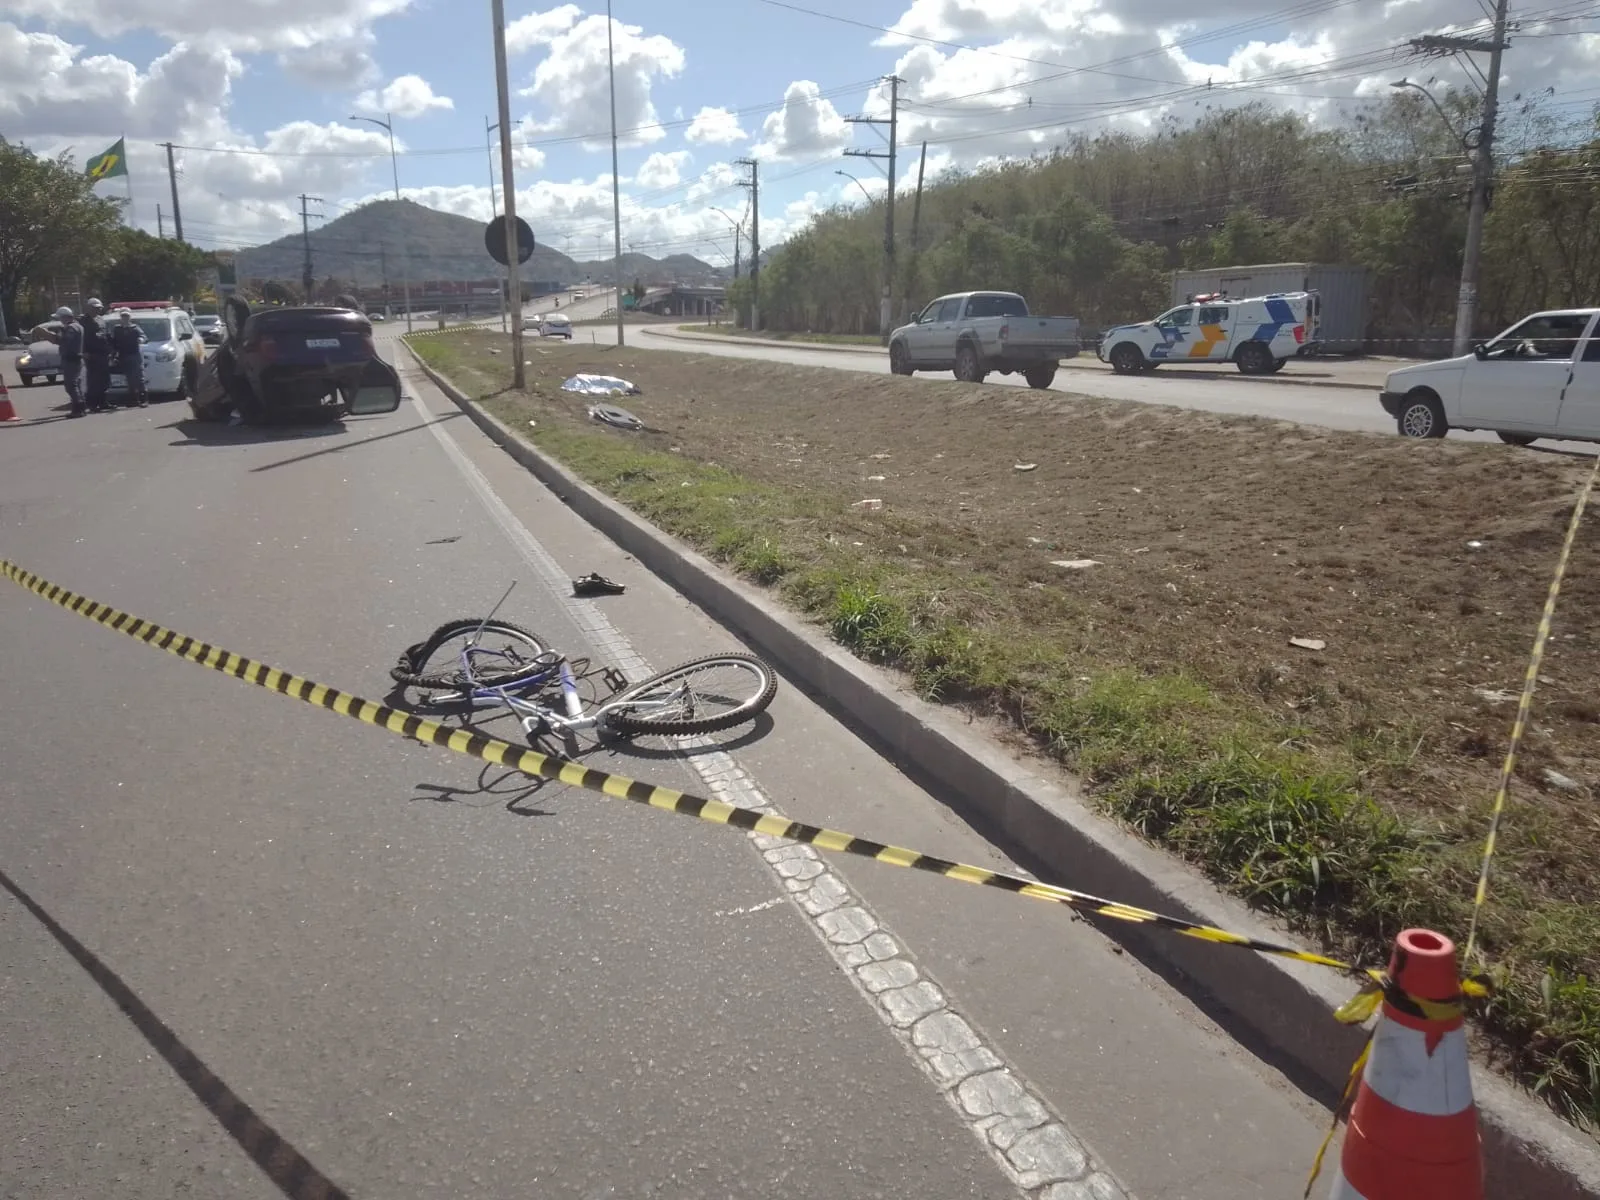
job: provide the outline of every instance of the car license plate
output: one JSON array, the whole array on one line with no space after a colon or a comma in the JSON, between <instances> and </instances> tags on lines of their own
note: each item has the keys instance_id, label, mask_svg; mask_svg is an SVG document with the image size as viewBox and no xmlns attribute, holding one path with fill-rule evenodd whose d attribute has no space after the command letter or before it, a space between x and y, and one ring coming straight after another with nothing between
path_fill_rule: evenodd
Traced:
<instances>
[{"instance_id":1,"label":"car license plate","mask_svg":"<svg viewBox=\"0 0 1600 1200\"><path fill-rule=\"evenodd\" d=\"M307 338L306 343L307 348L328 349L335 349L339 348L341 344L340 339L336 338Z\"/></svg>"}]
</instances>

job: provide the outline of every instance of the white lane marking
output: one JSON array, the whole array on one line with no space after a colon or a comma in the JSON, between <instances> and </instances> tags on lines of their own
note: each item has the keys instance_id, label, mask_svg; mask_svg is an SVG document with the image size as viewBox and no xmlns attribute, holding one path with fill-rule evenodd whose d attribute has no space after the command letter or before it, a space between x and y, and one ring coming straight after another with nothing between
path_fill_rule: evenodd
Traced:
<instances>
[{"instance_id":1,"label":"white lane marking","mask_svg":"<svg viewBox=\"0 0 1600 1200\"><path fill-rule=\"evenodd\" d=\"M1133 1200L1131 1194L1095 1159L1033 1085L953 1005L947 992L918 965L910 952L828 862L810 846L753 833L746 834L833 959L1018 1190L1035 1200ZM461 447L440 426L413 390L412 405L488 512L566 610L592 647L631 681L647 678L653 670L593 601L571 596L569 576L516 517ZM754 778L710 737L674 739L676 746L717 800L770 812L774 807ZM412 362L404 367L418 385L431 383Z\"/></svg>"},{"instance_id":2,"label":"white lane marking","mask_svg":"<svg viewBox=\"0 0 1600 1200\"><path fill-rule=\"evenodd\" d=\"M729 910L718 910L713 913L718 917L726 917L751 914L761 912L785 903L785 897L780 896L754 905L737 907Z\"/></svg>"}]
</instances>

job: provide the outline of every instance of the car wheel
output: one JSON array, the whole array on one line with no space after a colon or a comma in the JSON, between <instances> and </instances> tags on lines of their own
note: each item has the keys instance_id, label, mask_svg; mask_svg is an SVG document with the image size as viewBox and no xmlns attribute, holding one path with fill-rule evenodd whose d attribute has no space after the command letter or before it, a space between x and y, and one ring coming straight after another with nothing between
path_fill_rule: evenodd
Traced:
<instances>
[{"instance_id":1,"label":"car wheel","mask_svg":"<svg viewBox=\"0 0 1600 1200\"><path fill-rule=\"evenodd\" d=\"M1240 372L1247 375L1260 375L1272 373L1274 359L1268 347L1259 342L1248 342L1239 348L1236 357L1236 364Z\"/></svg>"},{"instance_id":2,"label":"car wheel","mask_svg":"<svg viewBox=\"0 0 1600 1200\"><path fill-rule=\"evenodd\" d=\"M32 375L19 374L20 381L23 387L32 387L34 378Z\"/></svg>"},{"instance_id":3,"label":"car wheel","mask_svg":"<svg viewBox=\"0 0 1600 1200\"><path fill-rule=\"evenodd\" d=\"M1397 421L1400 436L1415 438L1443 438L1448 430L1447 420L1441 402L1435 394L1425 389L1419 389L1407 395Z\"/></svg>"},{"instance_id":4,"label":"car wheel","mask_svg":"<svg viewBox=\"0 0 1600 1200\"><path fill-rule=\"evenodd\" d=\"M1524 447L1533 443L1537 438L1532 435L1502 432L1498 432L1497 436L1503 442L1515 446Z\"/></svg>"},{"instance_id":5,"label":"car wheel","mask_svg":"<svg viewBox=\"0 0 1600 1200\"><path fill-rule=\"evenodd\" d=\"M1115 373L1126 375L1139 374L1145 367L1144 355L1136 345L1124 342L1114 347L1110 354L1109 359Z\"/></svg>"},{"instance_id":6,"label":"car wheel","mask_svg":"<svg viewBox=\"0 0 1600 1200\"><path fill-rule=\"evenodd\" d=\"M958 380L977 384L982 383L987 373L979 359L977 351L971 342L958 345L953 373Z\"/></svg>"},{"instance_id":7,"label":"car wheel","mask_svg":"<svg viewBox=\"0 0 1600 1200\"><path fill-rule=\"evenodd\" d=\"M1057 373L1057 367L1053 365L1029 367L1023 373L1030 388L1042 390L1050 387Z\"/></svg>"},{"instance_id":8,"label":"car wheel","mask_svg":"<svg viewBox=\"0 0 1600 1200\"><path fill-rule=\"evenodd\" d=\"M889 349L890 370L892 374L906 376L913 374L913 370L909 363L908 354L903 343L892 343Z\"/></svg>"}]
</instances>

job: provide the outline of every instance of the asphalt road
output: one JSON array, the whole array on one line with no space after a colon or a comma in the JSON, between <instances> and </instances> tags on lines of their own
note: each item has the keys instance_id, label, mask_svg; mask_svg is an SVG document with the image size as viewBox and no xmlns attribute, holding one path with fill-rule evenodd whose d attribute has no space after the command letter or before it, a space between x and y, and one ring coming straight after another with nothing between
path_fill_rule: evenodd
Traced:
<instances>
[{"instance_id":1,"label":"asphalt road","mask_svg":"<svg viewBox=\"0 0 1600 1200\"><path fill-rule=\"evenodd\" d=\"M265 1197L279 1193L247 1148L306 1178L315 1169L356 1197L1015 1197L992 1141L1035 1164L1081 1169L1042 1100L1131 1192L1148 1200L1278 1200L1299 1193L1326 1115L1098 933L1052 906L855 859L793 898L784 880L822 869L730 831L550 784L539 788L158 653L0 581L0 727L7 741L0 781L0 1097L0 1197ZM563 649L638 672L735 645L727 634L599 538L408 370L411 398L398 413L300 433L193 426L175 404L66 422L59 387L19 393L28 421L0 429L0 555L99 600L339 687L382 700L396 654L448 618L481 613L517 579L504 613ZM591 764L882 838L999 868L1008 861L797 691L782 685L770 718L719 753L674 754L664 743L591 753ZM561 581L593 569L629 585L625 596L573 602ZM1106 1188L1033 1190L1054 1200L1115 1196ZM931 1062L891 1023L914 1020ZM239 1121L246 1104L275 1134ZM889 934L856 944L865 920ZM966 1078L953 1095L934 1078Z\"/></svg>"}]
</instances>

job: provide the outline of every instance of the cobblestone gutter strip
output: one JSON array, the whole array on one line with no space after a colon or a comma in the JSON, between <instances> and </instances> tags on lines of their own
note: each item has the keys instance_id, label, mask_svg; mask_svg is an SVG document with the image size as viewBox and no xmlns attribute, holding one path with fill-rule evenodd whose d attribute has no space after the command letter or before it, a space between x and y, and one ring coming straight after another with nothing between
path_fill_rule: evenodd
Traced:
<instances>
[{"instance_id":1,"label":"cobblestone gutter strip","mask_svg":"<svg viewBox=\"0 0 1600 1200\"><path fill-rule=\"evenodd\" d=\"M715 619L727 625L862 732L876 748L981 829L1067 875L1075 888L1270 940L1283 937L1246 908L1158 850L1137 841L1090 811L1078 798L965 730L940 710L898 692L887 678L805 628L803 623L571 474L472 402L412 352L420 369L490 437L583 517ZM1219 954L1214 947L1126 926L1105 930L1190 997L1228 1032L1283 1071L1309 1094L1331 1105L1339 1094L1365 1035L1331 1020L1330 1013L1351 994L1348 983L1321 969L1271 958ZM1600 1146L1495 1075L1474 1071L1490 1195L1545 1200L1600 1200Z\"/></svg>"},{"instance_id":2,"label":"cobblestone gutter strip","mask_svg":"<svg viewBox=\"0 0 1600 1200\"><path fill-rule=\"evenodd\" d=\"M756 851L836 963L1021 1192L1038 1200L1133 1200L999 1050L953 1007L947 993L918 966L907 949L828 863L810 846L749 832ZM569 579L546 549L529 535L449 436L435 425L428 426L499 524L565 607L590 644L632 683L648 678L654 670L592 600L571 597ZM678 749L715 798L737 806L775 811L758 782L711 737L674 739Z\"/></svg>"}]
</instances>

